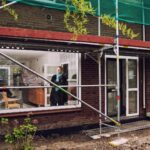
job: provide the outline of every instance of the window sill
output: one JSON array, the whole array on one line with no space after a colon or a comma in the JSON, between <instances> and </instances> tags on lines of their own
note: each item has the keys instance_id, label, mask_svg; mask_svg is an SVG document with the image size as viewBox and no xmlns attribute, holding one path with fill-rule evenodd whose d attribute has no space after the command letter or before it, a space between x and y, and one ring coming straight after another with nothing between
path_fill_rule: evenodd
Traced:
<instances>
[{"instance_id":1,"label":"window sill","mask_svg":"<svg viewBox=\"0 0 150 150\"><path fill-rule=\"evenodd\" d=\"M29 116L36 115L49 114L58 113L73 112L80 111L82 110L80 105L75 106L69 107L68 108L64 106L47 107L32 108L28 109L22 109L6 110L2 110L0 113L0 117L9 117L24 116Z\"/></svg>"}]
</instances>

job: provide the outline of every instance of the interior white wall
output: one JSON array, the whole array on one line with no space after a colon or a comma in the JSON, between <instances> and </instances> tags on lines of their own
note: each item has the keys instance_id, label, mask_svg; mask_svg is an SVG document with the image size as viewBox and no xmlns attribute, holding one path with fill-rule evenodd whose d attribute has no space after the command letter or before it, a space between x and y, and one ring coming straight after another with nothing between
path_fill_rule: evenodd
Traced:
<instances>
[{"instance_id":1,"label":"interior white wall","mask_svg":"<svg viewBox=\"0 0 150 150\"><path fill-rule=\"evenodd\" d=\"M32 59L30 62L31 69L35 70L37 72L42 75L44 75L44 64L48 64L52 66L59 66L60 64L60 62L59 53L49 52L45 54Z\"/></svg>"},{"instance_id":2,"label":"interior white wall","mask_svg":"<svg viewBox=\"0 0 150 150\"><path fill-rule=\"evenodd\" d=\"M68 78L71 79L74 74L77 74L77 66L78 62L77 59L78 61L77 57L77 53L60 53L60 64L68 64L68 68L69 66L68 71Z\"/></svg>"}]
</instances>

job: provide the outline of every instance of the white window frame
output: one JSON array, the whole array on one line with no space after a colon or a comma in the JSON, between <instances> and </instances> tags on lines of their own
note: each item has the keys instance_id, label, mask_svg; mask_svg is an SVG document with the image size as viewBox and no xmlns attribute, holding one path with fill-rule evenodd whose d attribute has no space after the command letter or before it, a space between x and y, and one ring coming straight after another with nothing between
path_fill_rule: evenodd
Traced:
<instances>
[{"instance_id":1,"label":"white window frame","mask_svg":"<svg viewBox=\"0 0 150 150\"><path fill-rule=\"evenodd\" d=\"M139 115L139 69L138 65L139 67L139 62L138 58L134 58L136 59L126 59L126 86L127 84L126 91L127 100L126 103L127 108L126 111L126 116L132 116ZM128 61L131 60L137 60L137 88L129 88L129 81L128 74L129 68L128 70L129 66L128 68ZM137 92L137 113L135 113L129 114L129 92L133 92L131 91L135 92L133 91Z\"/></svg>"},{"instance_id":2,"label":"white window frame","mask_svg":"<svg viewBox=\"0 0 150 150\"><path fill-rule=\"evenodd\" d=\"M134 56L119 56L120 60L121 59L127 60L126 61L130 59L133 60L137 60L137 88L133 89L128 89L127 87L126 92L127 97L126 104L126 116L132 116L139 115L139 58ZM136 90L137 92L137 113L131 114L128 113L129 108L128 105L129 101L128 92L131 90ZM105 85L107 84L107 72L106 74L107 70L106 72L107 66L107 59L111 58L116 59L116 56L114 55L105 55ZM105 115L107 115L107 87L105 86ZM128 88L128 78L127 74L128 76L127 72L128 74L127 69L128 69L127 67L127 63L126 66L126 77L127 75L126 82Z\"/></svg>"},{"instance_id":3,"label":"white window frame","mask_svg":"<svg viewBox=\"0 0 150 150\"><path fill-rule=\"evenodd\" d=\"M9 114L14 113L29 112L43 111L58 110L58 112L60 108L61 110L70 109L81 108L81 102L77 102L79 103L76 105L72 105L56 106L47 106L49 107L45 106L42 106L34 108L25 108L13 109L7 110L9 109L5 110L0 110L0 114L7 114L5 113ZM76 67L78 67L77 70L77 77L78 85L82 84L81 83L81 53L78 53L77 57L75 58L78 59L78 62ZM79 87L79 99L81 99L81 87Z\"/></svg>"}]
</instances>

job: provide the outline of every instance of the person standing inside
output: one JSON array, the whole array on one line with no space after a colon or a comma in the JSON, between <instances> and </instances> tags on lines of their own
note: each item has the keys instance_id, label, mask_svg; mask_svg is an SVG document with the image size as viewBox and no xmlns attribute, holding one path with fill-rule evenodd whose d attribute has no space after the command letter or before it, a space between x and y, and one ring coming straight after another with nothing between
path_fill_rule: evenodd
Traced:
<instances>
[{"instance_id":1,"label":"person standing inside","mask_svg":"<svg viewBox=\"0 0 150 150\"><path fill-rule=\"evenodd\" d=\"M59 89L60 88L54 87L53 86L51 91L50 98L50 104L51 106L64 105L66 102L67 104L67 94ZM63 68L62 66L58 66L57 69L57 74L53 75L51 81L59 86L68 85L67 78L64 74L63 72ZM67 90L67 87L63 87L63 89Z\"/></svg>"}]
</instances>

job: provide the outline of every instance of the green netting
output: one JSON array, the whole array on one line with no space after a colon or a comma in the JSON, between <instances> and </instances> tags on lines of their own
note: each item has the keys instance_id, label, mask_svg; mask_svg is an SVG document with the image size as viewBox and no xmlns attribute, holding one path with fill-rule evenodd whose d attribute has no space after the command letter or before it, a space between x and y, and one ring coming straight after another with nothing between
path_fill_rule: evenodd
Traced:
<instances>
[{"instance_id":1,"label":"green netting","mask_svg":"<svg viewBox=\"0 0 150 150\"><path fill-rule=\"evenodd\" d=\"M119 2L119 20L127 22L137 23L139 24L150 25L150 0L118 0ZM91 3L95 11L95 16L100 16L104 14L110 15L113 17L115 17L115 10L116 0L90 0ZM65 10L66 8L66 0L20 0L21 3L24 3L30 5L44 7L56 9ZM14 0L8 0L11 1L16 1ZM72 0L67 0L70 1Z\"/></svg>"}]
</instances>

